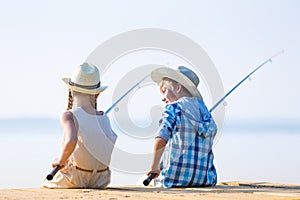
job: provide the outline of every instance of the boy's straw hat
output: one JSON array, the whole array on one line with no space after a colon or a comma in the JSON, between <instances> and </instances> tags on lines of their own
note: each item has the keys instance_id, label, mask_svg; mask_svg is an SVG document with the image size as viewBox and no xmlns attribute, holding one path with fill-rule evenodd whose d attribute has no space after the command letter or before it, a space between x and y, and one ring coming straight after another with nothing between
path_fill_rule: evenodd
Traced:
<instances>
[{"instance_id":1,"label":"boy's straw hat","mask_svg":"<svg viewBox=\"0 0 300 200\"><path fill-rule=\"evenodd\" d=\"M62 80L66 83L68 88L74 91L87 94L98 94L103 91L108 87L106 86L101 86L100 77L99 71L98 70L96 66L90 65L88 63L84 63L81 65L76 67L73 72L71 78L63 78Z\"/></svg>"},{"instance_id":2,"label":"boy's straw hat","mask_svg":"<svg viewBox=\"0 0 300 200\"><path fill-rule=\"evenodd\" d=\"M175 70L167 67L163 67L159 68L156 69L151 72L151 76L152 80L158 84L160 84L161 80L164 78L169 78L181 84L190 92L193 97L197 97L202 99L202 97L197 87L199 83L199 79L197 75L191 70L183 66L178 66Z\"/></svg>"}]
</instances>

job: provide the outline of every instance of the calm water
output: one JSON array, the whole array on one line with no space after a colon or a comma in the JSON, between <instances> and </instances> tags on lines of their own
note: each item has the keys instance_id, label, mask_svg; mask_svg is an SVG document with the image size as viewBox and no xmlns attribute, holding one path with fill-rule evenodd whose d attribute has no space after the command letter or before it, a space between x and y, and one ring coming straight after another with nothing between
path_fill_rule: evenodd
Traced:
<instances>
[{"instance_id":1,"label":"calm water","mask_svg":"<svg viewBox=\"0 0 300 200\"><path fill-rule=\"evenodd\" d=\"M285 183L296 183L300 184L300 175L299 171L300 167L300 128L288 125L288 128L248 126L244 125L237 128L224 127L214 147L215 157L215 162L218 173L219 181L263 181ZM52 160L58 155L59 151L61 135L61 131L58 120L35 120L34 124L25 120L13 121L15 122L1 120L0 123L0 149L1 153L0 188L25 188L40 187L41 181L51 169L50 166ZM111 185L123 185L136 184L142 173L125 170L120 171L120 166L113 170ZM146 141L130 141L120 136L118 140L117 147L129 152L150 152L152 149L152 140ZM122 159L124 160L112 160L119 166L126 165L130 160ZM151 160L140 163L139 169L147 169ZM144 148L137 147L134 142L140 143Z\"/></svg>"}]
</instances>

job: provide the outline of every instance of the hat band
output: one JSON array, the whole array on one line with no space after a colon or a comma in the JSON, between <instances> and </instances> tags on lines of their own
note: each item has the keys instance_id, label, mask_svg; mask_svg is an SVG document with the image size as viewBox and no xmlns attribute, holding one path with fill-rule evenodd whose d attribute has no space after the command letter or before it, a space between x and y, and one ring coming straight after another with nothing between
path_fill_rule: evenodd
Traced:
<instances>
[{"instance_id":1,"label":"hat band","mask_svg":"<svg viewBox=\"0 0 300 200\"><path fill-rule=\"evenodd\" d=\"M96 89L100 87L100 82L97 84L96 85L88 86L77 84L73 82L70 80L69 81L69 85L82 88L85 89Z\"/></svg>"}]
</instances>

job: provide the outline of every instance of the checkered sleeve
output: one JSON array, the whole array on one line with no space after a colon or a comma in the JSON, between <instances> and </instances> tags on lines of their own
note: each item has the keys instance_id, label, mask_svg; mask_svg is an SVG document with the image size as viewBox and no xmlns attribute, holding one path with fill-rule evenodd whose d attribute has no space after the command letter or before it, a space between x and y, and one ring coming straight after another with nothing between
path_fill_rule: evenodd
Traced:
<instances>
[{"instance_id":1,"label":"checkered sleeve","mask_svg":"<svg viewBox=\"0 0 300 200\"><path fill-rule=\"evenodd\" d=\"M177 114L179 110L177 104L168 104L167 106L166 104L165 110L163 114L163 118L161 120L160 127L158 132L157 137L163 138L164 140L168 141L172 135L172 133L176 125L176 120Z\"/></svg>"}]
</instances>

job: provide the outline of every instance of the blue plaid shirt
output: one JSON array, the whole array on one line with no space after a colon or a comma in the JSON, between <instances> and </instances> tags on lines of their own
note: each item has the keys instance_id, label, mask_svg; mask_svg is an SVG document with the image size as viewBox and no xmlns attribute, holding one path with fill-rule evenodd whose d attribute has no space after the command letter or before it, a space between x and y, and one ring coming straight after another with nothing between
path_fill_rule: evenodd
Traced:
<instances>
[{"instance_id":1,"label":"blue plaid shirt","mask_svg":"<svg viewBox=\"0 0 300 200\"><path fill-rule=\"evenodd\" d=\"M217 182L217 174L213 163L214 157L212 150L214 136L216 135L217 129L216 125L210 113L202 100L198 98L184 97L177 101L167 105L163 114L163 118L161 121L160 128L157 137L163 138L167 143L161 162L161 174L157 180L162 182L163 186L168 188L175 187L202 186L215 185Z\"/></svg>"}]
</instances>

